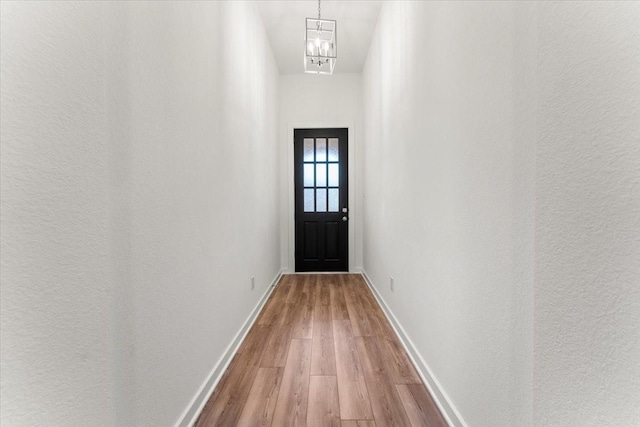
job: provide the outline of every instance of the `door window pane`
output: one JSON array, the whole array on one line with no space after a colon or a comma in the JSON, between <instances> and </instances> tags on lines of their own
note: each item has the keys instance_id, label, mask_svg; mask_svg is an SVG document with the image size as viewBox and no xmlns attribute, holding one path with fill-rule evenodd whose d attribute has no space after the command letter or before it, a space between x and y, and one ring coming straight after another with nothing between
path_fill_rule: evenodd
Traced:
<instances>
[{"instance_id":1,"label":"door window pane","mask_svg":"<svg viewBox=\"0 0 640 427\"><path fill-rule=\"evenodd\" d=\"M305 162L310 161L314 161L314 142L313 138L304 138L303 153L304 153L303 157Z\"/></svg>"},{"instance_id":2,"label":"door window pane","mask_svg":"<svg viewBox=\"0 0 640 427\"><path fill-rule=\"evenodd\" d=\"M329 184L328 185L332 187L336 187L339 186L339 166L337 163L333 163L328 165L328 180Z\"/></svg>"},{"instance_id":3,"label":"door window pane","mask_svg":"<svg viewBox=\"0 0 640 427\"><path fill-rule=\"evenodd\" d=\"M328 203L329 207L329 212L338 212L339 210L339 189L329 189L329 194L328 192L329 198L328 197L329 201Z\"/></svg>"},{"instance_id":4,"label":"door window pane","mask_svg":"<svg viewBox=\"0 0 640 427\"><path fill-rule=\"evenodd\" d=\"M339 161L339 159L338 138L329 138L329 142L328 159L330 161Z\"/></svg>"},{"instance_id":5,"label":"door window pane","mask_svg":"<svg viewBox=\"0 0 640 427\"><path fill-rule=\"evenodd\" d=\"M316 140L316 161L319 162L325 162L327 157L326 150L326 139L324 138L319 138L317 139Z\"/></svg>"},{"instance_id":6,"label":"door window pane","mask_svg":"<svg viewBox=\"0 0 640 427\"><path fill-rule=\"evenodd\" d=\"M326 212L327 210L327 190L325 189L317 189L316 192L316 212Z\"/></svg>"},{"instance_id":7,"label":"door window pane","mask_svg":"<svg viewBox=\"0 0 640 427\"><path fill-rule=\"evenodd\" d=\"M325 187L327 184L326 167L326 163L320 163L316 164L316 186L321 187Z\"/></svg>"},{"instance_id":8,"label":"door window pane","mask_svg":"<svg viewBox=\"0 0 640 427\"><path fill-rule=\"evenodd\" d=\"M304 212L314 212L314 190L312 189L304 189Z\"/></svg>"},{"instance_id":9,"label":"door window pane","mask_svg":"<svg viewBox=\"0 0 640 427\"><path fill-rule=\"evenodd\" d=\"M314 185L314 165L312 164L304 164L304 186L307 187L313 187Z\"/></svg>"}]
</instances>

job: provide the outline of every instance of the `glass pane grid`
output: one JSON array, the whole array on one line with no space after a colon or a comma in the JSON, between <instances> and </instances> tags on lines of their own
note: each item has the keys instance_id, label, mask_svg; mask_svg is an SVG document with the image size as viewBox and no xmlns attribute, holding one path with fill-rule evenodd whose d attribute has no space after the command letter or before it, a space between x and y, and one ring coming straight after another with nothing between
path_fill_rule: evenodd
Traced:
<instances>
[{"instance_id":1,"label":"glass pane grid","mask_svg":"<svg viewBox=\"0 0 640 427\"><path fill-rule=\"evenodd\" d=\"M322 189L318 188L320 189L316 189L316 211L319 212L326 212L327 210L327 190L323 188Z\"/></svg>"},{"instance_id":2,"label":"glass pane grid","mask_svg":"<svg viewBox=\"0 0 640 427\"><path fill-rule=\"evenodd\" d=\"M316 163L316 187L326 187L327 183L327 168L326 163Z\"/></svg>"},{"instance_id":3,"label":"glass pane grid","mask_svg":"<svg viewBox=\"0 0 640 427\"><path fill-rule=\"evenodd\" d=\"M303 142L303 171L304 205L304 212L339 212L339 185L340 181L339 160L339 138L305 138Z\"/></svg>"},{"instance_id":4,"label":"glass pane grid","mask_svg":"<svg viewBox=\"0 0 640 427\"><path fill-rule=\"evenodd\" d=\"M306 138L304 139L303 148L303 161L307 162L309 161L313 162L314 160L314 142L313 138Z\"/></svg>"},{"instance_id":5,"label":"glass pane grid","mask_svg":"<svg viewBox=\"0 0 640 427\"><path fill-rule=\"evenodd\" d=\"M328 185L334 187L340 186L339 185L339 165L336 163L329 163L328 166Z\"/></svg>"},{"instance_id":6,"label":"glass pane grid","mask_svg":"<svg viewBox=\"0 0 640 427\"><path fill-rule=\"evenodd\" d=\"M316 141L316 162L326 162L327 160L326 139L324 138L317 138Z\"/></svg>"},{"instance_id":7,"label":"glass pane grid","mask_svg":"<svg viewBox=\"0 0 640 427\"><path fill-rule=\"evenodd\" d=\"M329 200L328 204L329 206L328 210L331 212L338 212L339 210L339 189L332 189L334 188L330 189L329 190L328 196Z\"/></svg>"},{"instance_id":8,"label":"glass pane grid","mask_svg":"<svg viewBox=\"0 0 640 427\"><path fill-rule=\"evenodd\" d=\"M315 211L314 200L314 190L312 189L304 189L304 212L313 212Z\"/></svg>"},{"instance_id":9,"label":"glass pane grid","mask_svg":"<svg viewBox=\"0 0 640 427\"><path fill-rule=\"evenodd\" d=\"M304 167L304 187L314 187L314 164L312 163L305 163L303 167Z\"/></svg>"}]
</instances>

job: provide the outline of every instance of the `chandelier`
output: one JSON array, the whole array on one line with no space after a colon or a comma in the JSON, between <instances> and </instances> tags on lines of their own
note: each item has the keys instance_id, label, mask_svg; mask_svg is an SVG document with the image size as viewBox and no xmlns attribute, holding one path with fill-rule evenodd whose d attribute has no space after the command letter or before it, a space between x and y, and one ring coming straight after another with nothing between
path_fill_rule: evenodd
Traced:
<instances>
[{"instance_id":1,"label":"chandelier","mask_svg":"<svg viewBox=\"0 0 640 427\"><path fill-rule=\"evenodd\" d=\"M321 11L320 0L318 0L318 19L306 18L304 61L305 73L326 74L333 74L334 69L337 56L337 25L335 20L331 20L321 19Z\"/></svg>"}]
</instances>

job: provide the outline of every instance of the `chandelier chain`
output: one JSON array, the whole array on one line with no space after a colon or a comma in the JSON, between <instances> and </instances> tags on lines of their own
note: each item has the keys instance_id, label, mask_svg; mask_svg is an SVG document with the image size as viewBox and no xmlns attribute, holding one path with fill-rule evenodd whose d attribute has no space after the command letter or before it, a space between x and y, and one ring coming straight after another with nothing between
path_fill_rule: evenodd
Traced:
<instances>
[{"instance_id":1,"label":"chandelier chain","mask_svg":"<svg viewBox=\"0 0 640 427\"><path fill-rule=\"evenodd\" d=\"M320 21L321 17L321 8L320 4L321 0L318 0L318 18Z\"/></svg>"}]
</instances>

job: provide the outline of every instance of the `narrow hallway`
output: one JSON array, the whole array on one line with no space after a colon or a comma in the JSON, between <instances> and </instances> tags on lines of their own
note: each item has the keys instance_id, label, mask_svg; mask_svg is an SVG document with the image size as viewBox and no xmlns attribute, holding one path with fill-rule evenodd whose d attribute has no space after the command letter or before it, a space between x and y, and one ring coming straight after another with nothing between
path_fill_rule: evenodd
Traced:
<instances>
[{"instance_id":1,"label":"narrow hallway","mask_svg":"<svg viewBox=\"0 0 640 427\"><path fill-rule=\"evenodd\" d=\"M320 15L319 0L45 1L0 0L0 426L184 427L239 424L302 425L323 419L344 426L426 425L419 413L452 427L640 427L640 2L322 0L322 19L335 23L328 27L306 25ZM309 60L322 56L336 67L331 75L307 73ZM290 275L302 272L348 272L352 275Z\"/></svg>"},{"instance_id":2,"label":"narrow hallway","mask_svg":"<svg viewBox=\"0 0 640 427\"><path fill-rule=\"evenodd\" d=\"M360 274L309 274L305 275L284 275L248 334L196 423L198 427L225 425L302 426L338 425L347 426L447 426L377 302Z\"/></svg>"}]
</instances>

